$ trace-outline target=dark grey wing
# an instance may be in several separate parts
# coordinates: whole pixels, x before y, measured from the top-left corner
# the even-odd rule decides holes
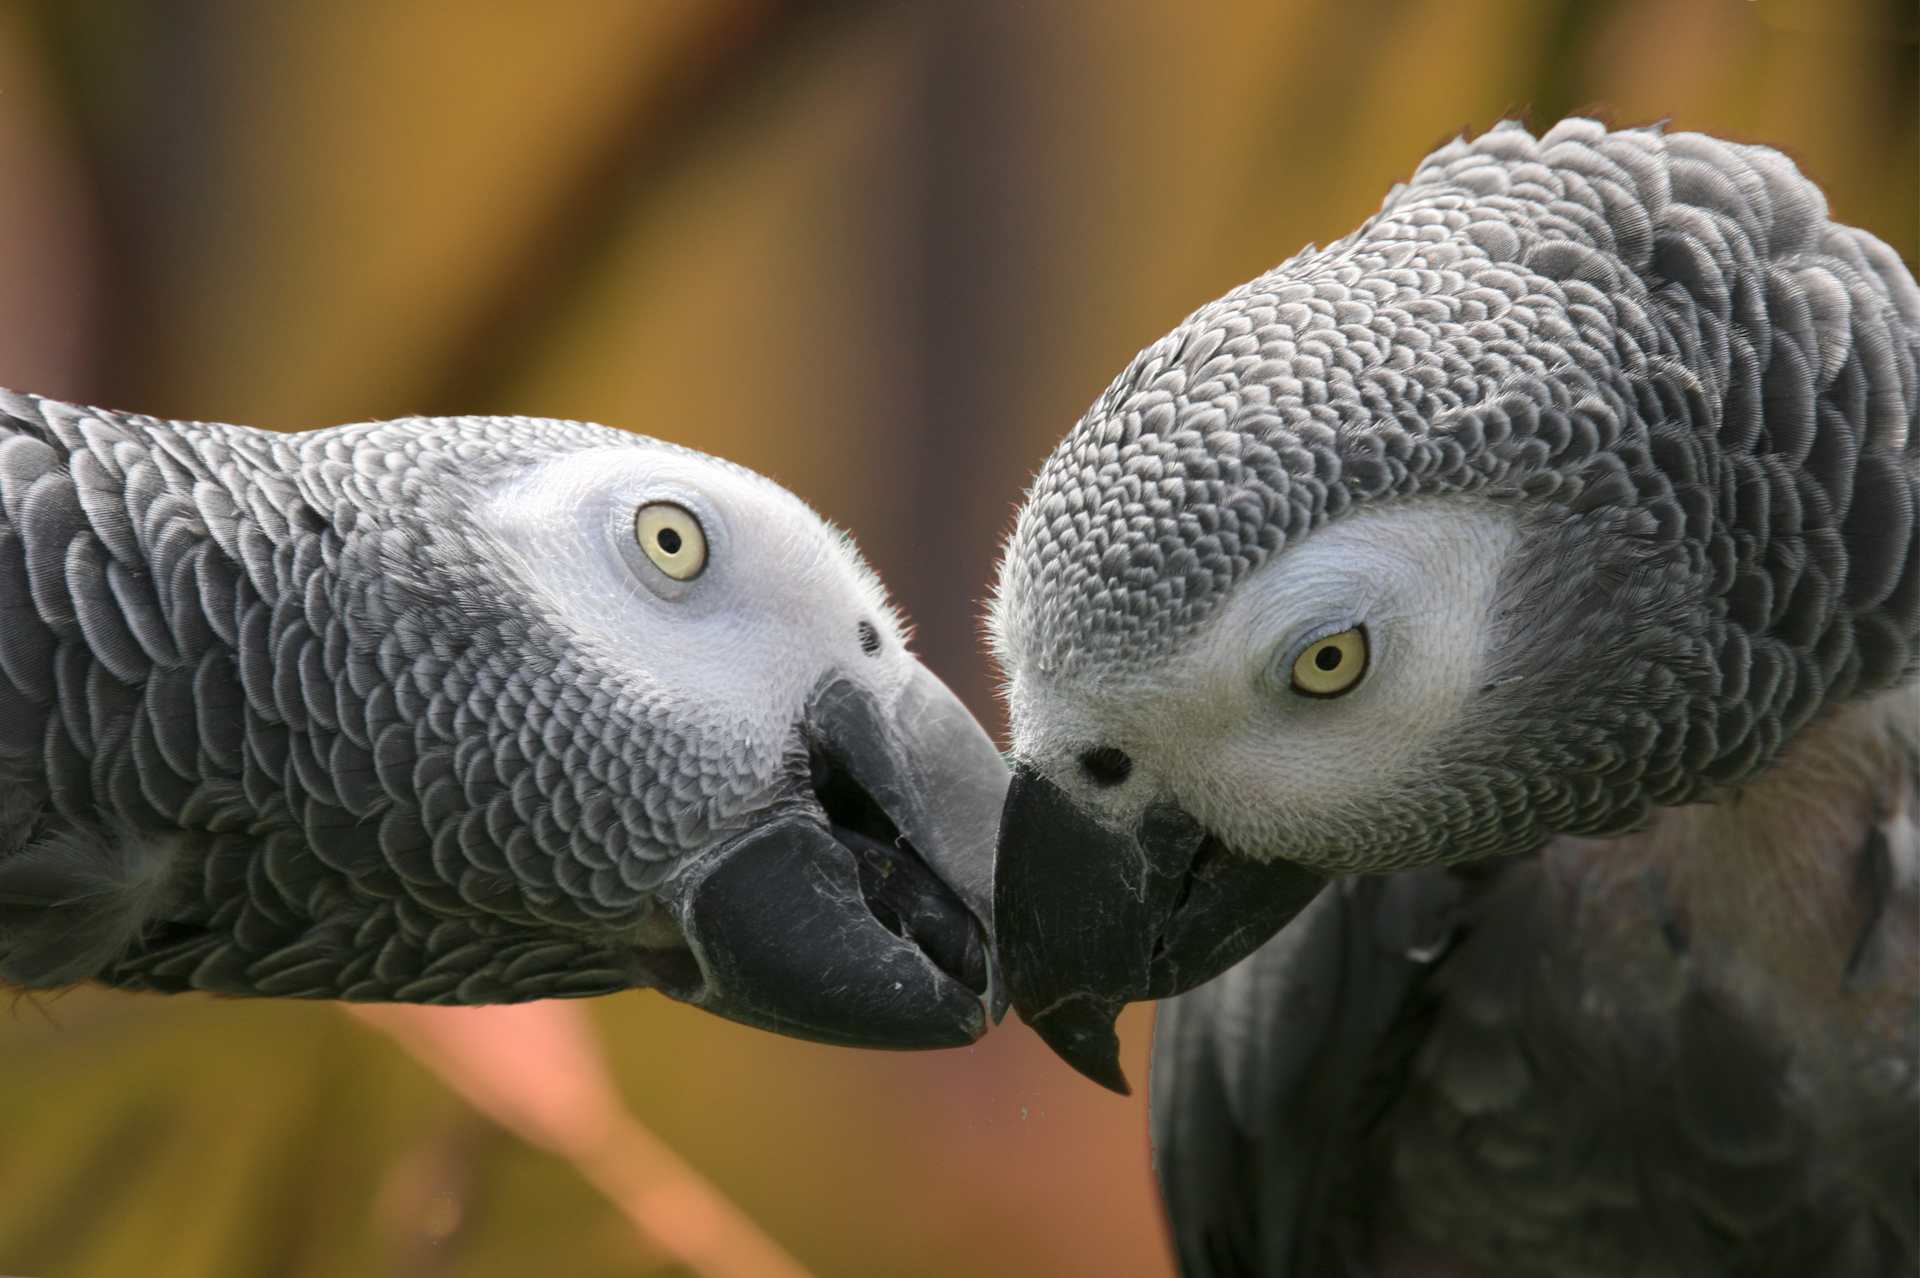
[[[577,772],[541,753],[534,680],[515,658],[518,619],[510,605],[473,587],[498,578],[443,510],[464,500],[459,473],[512,464],[529,452],[604,443],[603,428],[501,419],[441,419],[362,424],[290,437],[234,426],[160,421],[0,391],[0,980],[39,989],[90,979],[149,989],[466,1003],[612,991],[644,982],[624,951],[553,929],[599,919],[560,889],[573,886],[607,912],[630,912],[648,889],[550,851],[586,823],[522,818]],[[631,846],[641,806],[615,805]]]
[[[238,474],[262,471],[250,490],[283,521],[298,513],[290,482],[270,475],[271,436],[238,428],[167,424],[0,392],[0,799],[0,975],[41,988],[98,976],[186,892],[181,870],[221,838],[246,837],[225,813],[250,777],[241,763],[250,672],[239,658],[241,629],[261,629],[283,592],[261,593],[256,582],[293,573],[292,555],[276,566],[276,547],[218,514],[237,509],[230,488]]]
[[[1753,860],[1765,894],[1794,893],[1809,917],[1851,924],[1798,929],[1758,906],[1752,883],[1705,883],[1687,874],[1715,849],[1687,841],[1631,847],[1566,840],[1509,867],[1467,903],[1452,946],[1419,992],[1431,1002],[1426,1028],[1369,1158],[1370,1178],[1351,1204],[1387,1204],[1372,1243],[1399,1242],[1420,1258],[1443,1256],[1501,1274],[1725,1274],[1753,1278],[1912,1274],[1920,1257],[1920,1112],[1913,1083],[1920,1018],[1913,980],[1917,798],[1912,744],[1856,755],[1854,767],[1890,769],[1881,782],[1857,772],[1872,797],[1871,819],[1833,844],[1795,845],[1810,831],[1823,841],[1843,827],[1791,827],[1786,848],[1815,855],[1766,867],[1784,848],[1753,847],[1742,833],[1730,850]],[[1854,805],[1830,768],[1793,792],[1801,805]],[[1818,873],[1820,865],[1857,866],[1857,880]]]
[[[1343,1247],[1327,1210],[1359,1142],[1397,1092],[1395,1083],[1426,1024],[1420,987],[1451,935],[1464,884],[1455,873],[1439,869],[1337,881],[1274,939],[1212,983],[1160,1004],[1149,1088],[1154,1159],[1183,1274],[1195,1278],[1334,1274]]]

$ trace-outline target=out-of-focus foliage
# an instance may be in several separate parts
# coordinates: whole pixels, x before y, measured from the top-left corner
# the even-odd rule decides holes
[[[998,714],[975,630],[998,539],[1032,467],[1133,352],[1194,306],[1295,251],[1349,231],[1435,142],[1519,111],[1540,126],[1575,108],[1775,143],[1824,184],[1838,215],[1920,254],[1920,88],[1911,0],[1409,0],[789,5],[723,0],[122,4],[19,0],[0,12],[0,383],[145,412],[295,427],[416,412],[525,412],[599,419],[715,451],[775,475],[856,534],[919,626],[920,647],[985,718]],[[0,1029],[0,1271],[43,1275],[672,1273],[565,1160],[508,1137],[379,1036],[331,1008],[82,994],[18,1006]],[[644,994],[591,1005],[625,1102],[798,1258],[822,1275],[1167,1274],[1140,1110],[1081,1083],[1012,1025],[971,1050],[916,1057],[839,1052],[752,1034]],[[1143,1078],[1146,1015],[1126,1019],[1129,1074]]]

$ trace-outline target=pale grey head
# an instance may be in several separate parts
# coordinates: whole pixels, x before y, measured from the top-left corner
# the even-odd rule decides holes
[[[1712,798],[1758,774],[1823,710],[1913,678],[1920,645],[1920,553],[1916,553],[1920,291],[1896,255],[1870,234],[1831,222],[1821,192],[1778,151],[1570,119],[1537,139],[1514,124],[1441,148],[1351,237],[1299,256],[1198,311],[1135,359],[1043,465],[1007,546],[991,624],[1006,679],[1017,763],[996,888],[1000,942],[1016,1006],[1051,1023],[1056,1043],[1111,1080],[1109,1019],[1122,1001],[1186,989],[1249,952],[1333,874],[1528,851],[1556,833],[1608,834],[1632,828],[1658,806]],[[1058,868],[1076,840],[1125,908]],[[1064,956],[1045,938],[1073,932],[1079,912],[1113,945]],[[1084,903],[1038,900],[1063,879]]]

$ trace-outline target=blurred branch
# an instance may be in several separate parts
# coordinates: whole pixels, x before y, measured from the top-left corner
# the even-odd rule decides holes
[[[418,399],[421,412],[489,412],[488,402],[514,380],[526,358],[602,262],[649,193],[670,189],[676,169],[714,146],[716,139],[762,96],[755,89],[818,41],[830,40],[839,21],[872,6],[859,0],[793,0],[785,4],[761,2],[736,7],[714,6],[714,16],[674,62],[674,75],[643,77],[634,87],[629,107],[615,115],[606,139],[549,203],[549,210],[500,272],[463,333],[449,342],[444,374]]]
[[[630,1114],[617,1092],[588,1019],[576,1003],[550,1001],[501,1007],[451,1008],[392,1005],[347,1005],[349,1013],[389,1035],[477,1109],[530,1144],[564,1158],[625,1215],[647,1243],[705,1278],[810,1278],[810,1273],[710,1182]]]
[[[136,396],[143,326],[154,323],[151,251],[156,201],[142,197],[159,174],[186,189],[197,184],[205,152],[179,143],[196,135],[196,112],[203,107],[202,79],[188,57],[206,16],[187,7],[164,20],[127,8],[99,13],[51,0],[30,0],[9,15],[32,45],[46,80],[45,92],[62,116],[65,166],[85,199],[91,280],[78,274],[61,287],[94,289],[101,301],[89,327],[89,347],[71,379],[52,379],[29,388],[43,393],[87,395],[94,403],[131,403]],[[168,111],[125,112],[123,95],[142,82],[132,73],[136,56],[140,66],[169,85]],[[46,253],[46,244],[35,242],[33,257]]]

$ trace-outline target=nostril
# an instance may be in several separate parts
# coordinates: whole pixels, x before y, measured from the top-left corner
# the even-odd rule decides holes
[[[1132,760],[1124,751],[1111,747],[1097,747],[1080,754],[1079,761],[1083,771],[1094,784],[1103,788],[1110,788],[1124,783],[1130,775],[1132,768]]]

